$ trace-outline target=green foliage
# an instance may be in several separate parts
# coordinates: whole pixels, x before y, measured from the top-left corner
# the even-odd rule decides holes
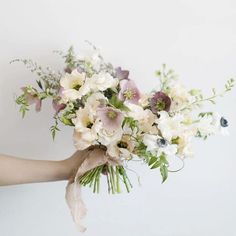
[[[142,141],[140,141],[135,151],[137,151],[136,152],[138,156],[143,158],[150,168],[151,169],[153,169],[160,168],[160,172],[162,177],[162,183],[164,183],[168,177],[168,168],[169,164],[164,153],[162,153],[159,157],[154,155],[150,152],[145,149],[147,148],[145,145]]]
[[[55,140],[56,133],[61,130],[58,128],[58,121],[56,117],[55,119],[55,124],[51,126],[50,130],[52,135],[53,140]]]
[[[126,172],[125,168],[122,166],[113,166],[108,164],[104,164],[97,167],[87,172],[82,176],[79,179],[80,184],[83,186],[88,186],[92,188],[94,193],[99,193],[100,189],[100,180],[102,175],[103,177],[102,173],[106,175],[108,187],[108,193],[117,194],[121,193],[121,189],[120,182],[122,182],[125,186],[127,192],[130,192],[130,188],[132,188],[132,186]]]
[[[131,110],[125,105],[124,106],[124,102],[118,99],[117,95],[113,95],[111,98],[110,100],[109,98],[109,104],[113,107],[122,111],[126,111],[127,112]]]
[[[17,105],[20,105],[20,109],[19,110],[22,115],[22,118],[24,118],[27,111],[29,111],[29,105],[26,99],[25,93],[17,97],[15,101],[16,101]]]
[[[11,63],[15,62],[19,62],[23,63],[26,67],[28,69],[33,73],[35,73],[39,78],[36,82],[40,89],[47,93],[48,95],[52,95],[57,93],[59,91],[60,87],[60,80],[61,76],[62,76],[60,72],[56,72],[54,71],[49,67],[44,68],[41,66],[40,66],[35,62],[30,59],[17,59],[12,61],[11,62]]]
[[[166,92],[168,89],[168,84],[170,80],[174,80],[178,77],[177,76],[175,73],[172,69],[168,69],[167,71],[166,64],[163,64],[161,70],[156,71],[155,75],[159,78],[161,87],[161,91]]]
[[[234,84],[235,80],[231,78],[230,81],[229,79],[225,85],[225,88],[226,92],[229,91],[231,91],[234,86]]]
[[[134,131],[136,127],[138,130],[138,121],[131,117],[125,117],[123,122],[122,127],[124,127],[124,125],[128,125],[131,129],[133,131]]]

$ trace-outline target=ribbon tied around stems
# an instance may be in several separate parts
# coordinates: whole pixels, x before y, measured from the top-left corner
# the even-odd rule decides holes
[[[84,160],[78,169],[74,179],[73,180],[68,182],[66,189],[66,194],[65,196],[67,204],[69,208],[74,221],[80,232],[85,232],[87,228],[83,226],[82,221],[85,217],[87,212],[87,209],[82,197],[80,179],[80,177],[84,175],[87,172],[97,167],[105,164],[116,165],[121,165],[121,161],[114,158],[108,155],[104,152],[103,148],[91,147],[84,152],[82,156],[80,157],[84,159]],[[95,152],[92,156],[92,152]]]

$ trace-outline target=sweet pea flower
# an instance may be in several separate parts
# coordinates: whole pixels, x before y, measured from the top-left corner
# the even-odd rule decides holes
[[[171,100],[169,96],[168,96],[164,93],[160,91],[158,93],[157,91],[151,99],[150,102],[150,106],[153,113],[156,114],[160,111],[167,111],[167,113],[170,109],[171,104]]]
[[[115,130],[121,127],[122,123],[124,119],[124,115],[117,109],[115,109],[111,107],[102,107],[97,110],[97,114],[100,119],[102,123],[104,128],[108,130]]]
[[[138,104],[139,98],[140,100],[141,95],[137,87],[134,82],[135,81],[129,80],[122,80],[120,83],[120,91],[118,95],[119,99],[123,101],[127,101],[131,103]]]

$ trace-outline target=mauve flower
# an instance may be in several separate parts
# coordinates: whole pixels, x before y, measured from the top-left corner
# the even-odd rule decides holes
[[[120,82],[120,91],[118,95],[119,99],[123,101],[127,101],[131,103],[137,104],[141,96],[141,95],[137,87],[134,82],[135,81],[129,80],[123,80],[121,81]]]
[[[117,67],[119,68],[116,68],[116,77],[121,80],[126,79],[127,80],[129,75],[129,71],[127,70],[122,70],[121,67]]]
[[[24,93],[25,93],[25,97],[28,104],[30,105],[35,104],[35,109],[38,113],[41,110],[42,102],[34,92],[33,94],[33,90],[30,94],[28,91],[27,87],[23,87],[21,88]]]
[[[53,107],[55,111],[55,115],[56,115],[62,110],[66,107],[66,105],[58,102],[58,101],[54,99],[52,102]]]
[[[111,107],[102,107],[97,110],[97,114],[101,121],[105,129],[114,131],[120,128],[124,119],[124,115],[117,109],[115,109]]]
[[[164,93],[160,91],[158,93],[157,91],[151,99],[150,102],[151,109],[154,114],[156,114],[160,111],[167,111],[167,113],[170,109],[171,104],[171,100],[169,96],[168,96]]]

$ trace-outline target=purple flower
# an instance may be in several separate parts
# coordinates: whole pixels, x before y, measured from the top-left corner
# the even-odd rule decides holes
[[[119,68],[116,68],[116,77],[121,80],[126,79],[127,80],[129,75],[129,71],[127,70],[122,70],[121,67],[117,67]]]
[[[41,99],[38,98],[37,94],[32,91],[33,92],[29,92],[27,88],[28,87],[23,87],[21,88],[25,95],[26,100],[29,105],[35,104],[35,109],[38,113],[41,109],[42,103]]]
[[[67,106],[64,104],[59,103],[58,101],[54,99],[52,102],[52,105],[55,111],[55,115],[56,115]]]
[[[150,102],[150,106],[153,113],[156,114],[160,111],[164,111],[163,110],[168,112],[170,109],[171,104],[171,100],[169,96],[168,96],[164,93],[160,91],[158,93],[157,91],[151,99]]]
[[[111,107],[102,107],[97,110],[97,114],[103,124],[104,128],[108,130],[112,130],[113,131],[121,127],[122,123],[124,119],[124,114],[123,116],[122,112],[117,109],[115,109]]]
[[[137,104],[140,98],[140,93],[137,87],[134,82],[135,81],[129,80],[123,80],[121,81],[120,82],[120,91],[118,95],[119,99],[123,101],[127,101],[131,103]]]

